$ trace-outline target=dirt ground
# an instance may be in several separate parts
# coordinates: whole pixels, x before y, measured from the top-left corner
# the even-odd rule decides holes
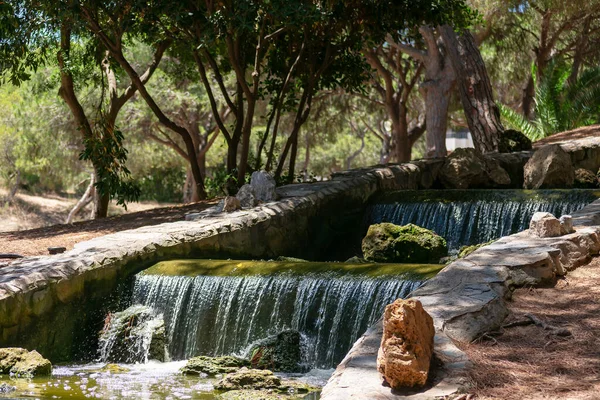
[[[100,220],[83,221],[70,224],[60,224],[32,229],[7,232],[0,232],[0,253],[14,253],[26,256],[43,255],[48,253],[47,247],[61,246],[71,249],[75,243],[119,231],[145,226],[183,220],[186,214],[201,211],[217,203],[217,200],[207,201],[178,206],[162,207],[119,215]],[[0,215],[0,224],[4,225],[10,222],[8,217]],[[60,221],[64,220],[64,213],[59,213]],[[144,204],[136,206],[143,209]],[[157,205],[145,204],[149,207]],[[45,213],[44,218],[51,214]],[[37,213],[38,218],[43,218]],[[10,215],[14,215],[13,211]]]
[[[545,399],[600,399],[600,257],[596,257],[588,264],[574,271],[551,288],[519,289],[515,291],[510,307],[510,314],[499,336],[494,335],[464,348],[474,365],[470,373],[473,387],[471,394],[478,399],[528,400]],[[509,323],[517,321],[532,321],[525,315],[530,315],[553,328],[545,329],[534,324],[524,326],[506,327]]]
[[[533,144],[534,148],[549,144],[559,143],[572,140],[589,138],[594,137],[600,137],[600,125],[593,125],[579,128],[569,131],[558,133],[538,141]]]

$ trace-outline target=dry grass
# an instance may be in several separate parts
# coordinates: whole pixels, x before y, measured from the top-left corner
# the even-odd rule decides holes
[[[511,314],[506,322],[526,319],[525,314],[533,314],[547,324],[568,329],[573,335],[565,337],[555,336],[548,330],[532,325],[502,329],[500,335],[491,340],[469,345],[464,348],[475,365],[470,374],[473,388],[471,392],[477,399],[600,399],[600,258],[596,258],[589,264],[569,274],[567,279],[559,281],[555,287],[542,289],[520,289],[515,292],[510,307]]]

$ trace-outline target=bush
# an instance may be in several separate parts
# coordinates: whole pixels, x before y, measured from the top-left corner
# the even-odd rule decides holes
[[[140,200],[154,200],[160,202],[170,202],[177,203],[183,201],[183,187],[186,177],[185,171],[181,168],[176,166],[166,166],[164,167],[156,166],[151,167],[146,176],[142,177],[139,181],[141,192]]]

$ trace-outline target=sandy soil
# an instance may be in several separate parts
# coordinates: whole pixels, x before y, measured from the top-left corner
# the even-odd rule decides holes
[[[505,400],[540,399],[600,399],[600,257],[596,257],[589,264],[574,271],[551,288],[519,289],[515,291],[510,307],[511,314],[500,331],[474,344],[468,345],[464,349],[475,364],[470,373],[473,387],[471,394],[478,399],[501,399]],[[540,321],[560,330],[545,329],[534,324],[523,326],[507,327],[509,323],[517,321],[530,321],[526,315],[532,315]],[[569,332],[559,332],[565,329]]]
[[[62,246],[71,249],[75,243],[118,231],[167,222],[182,220],[187,213],[198,212],[212,205],[216,204],[217,200],[207,201],[185,205],[164,207],[156,203],[133,203],[128,206],[128,211],[125,215],[122,208],[111,207],[111,214],[122,213],[102,220],[82,221],[67,225],[62,223],[75,200],[58,197],[41,197],[19,194],[16,200],[17,205],[7,209],[0,208],[0,253],[14,253],[26,256],[41,255],[48,254],[47,247]]]

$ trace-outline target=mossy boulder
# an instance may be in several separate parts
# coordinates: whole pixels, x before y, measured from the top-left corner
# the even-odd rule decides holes
[[[521,132],[513,129],[508,129],[501,133],[498,147],[500,153],[509,153],[521,151],[527,151],[532,149],[532,141],[525,135]]]
[[[583,168],[579,168],[574,170],[575,176],[574,187],[579,188],[597,188],[600,182],[598,176],[591,171]]]
[[[8,374],[20,377],[50,376],[52,370],[52,364],[35,350],[31,351],[21,348],[2,348],[0,351],[0,374]]]
[[[231,356],[216,357],[198,356],[188,360],[186,364],[180,371],[183,375],[200,375],[204,374],[210,376],[215,376],[221,374],[225,374],[234,372],[245,366],[249,366],[250,364],[247,360]]]
[[[286,330],[254,343],[250,348],[248,353],[252,368],[263,369],[267,369],[284,372],[302,372],[307,369],[302,365],[302,349],[301,336],[298,331],[290,330]]]
[[[445,239],[430,230],[411,224],[400,226],[390,223],[375,224],[370,226],[367,233],[362,242],[362,249],[365,260],[375,262],[423,263],[437,263],[449,253]]]
[[[275,375],[271,370],[249,369],[244,367],[233,373],[229,373],[214,385],[215,389],[220,390],[267,389],[274,389],[281,386],[281,379]]]

